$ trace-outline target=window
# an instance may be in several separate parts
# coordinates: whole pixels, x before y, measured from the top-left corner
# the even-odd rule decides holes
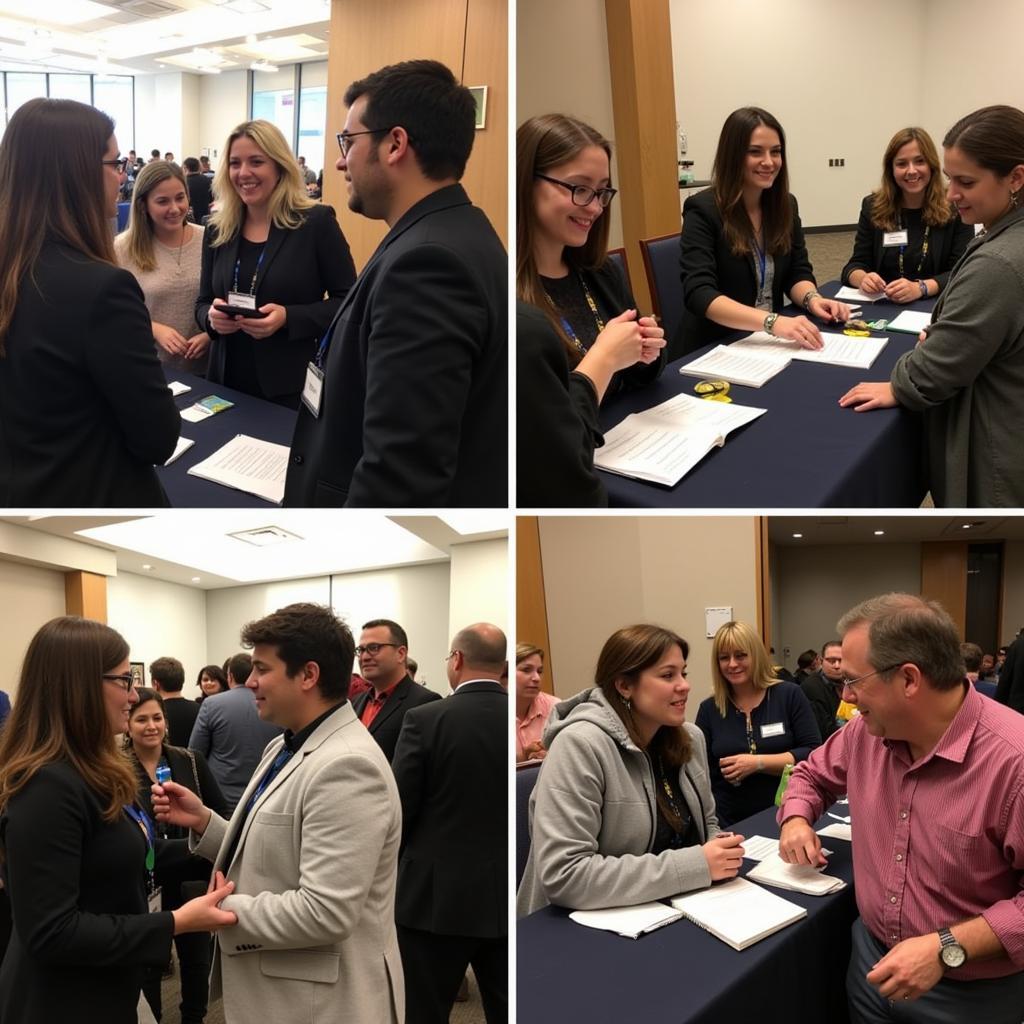
[[[90,76],[85,74],[49,74],[49,98],[67,99],[74,100],[87,104],[92,104],[92,88]]]
[[[134,79],[129,76],[97,75],[94,78],[94,93],[93,106],[107,114],[114,120],[116,138],[122,154],[127,154],[129,150],[135,148],[134,123]]]
[[[290,145],[293,144],[295,125],[295,71],[293,65],[274,72],[252,72],[253,80],[252,103],[252,118],[266,120],[276,125],[281,131]]]
[[[40,97],[45,98],[47,94],[46,75],[41,73],[31,73],[11,72],[6,74],[7,84],[7,117],[8,121],[22,104],[32,99]]]
[[[298,142],[297,154],[305,157],[307,166],[318,173],[323,169],[325,158],[325,137],[327,94],[327,62],[312,62],[300,65],[301,75]]]

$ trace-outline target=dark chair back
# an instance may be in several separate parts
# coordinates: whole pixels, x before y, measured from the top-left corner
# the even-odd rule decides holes
[[[632,293],[632,288],[625,248],[621,247],[608,250],[607,254],[607,258],[615,263],[621,270],[630,293]]]
[[[639,241],[654,312],[661,320],[666,339],[670,340],[677,335],[684,312],[679,262],[680,248],[680,232]]]
[[[540,770],[541,765],[530,765],[516,770],[516,884],[517,890],[523,876],[530,848],[530,839],[528,823],[529,800]]]

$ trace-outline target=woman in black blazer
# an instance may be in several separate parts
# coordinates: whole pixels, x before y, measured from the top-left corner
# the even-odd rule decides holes
[[[155,823],[157,833],[162,839],[184,842],[188,837],[187,830],[157,821],[153,812],[151,786],[158,781],[157,772],[162,767],[170,771],[170,779],[197,794],[204,803],[222,817],[230,818],[230,810],[202,754],[168,744],[162,697],[153,689],[137,687],[138,703],[131,708],[124,744],[134,765],[138,781],[137,803]],[[208,1004],[208,978],[210,967],[210,934],[203,932],[175,935],[174,941],[180,968],[181,1024],[203,1024]],[[186,854],[171,864],[158,863],[153,879],[161,889],[163,910],[173,910],[183,904],[183,883],[206,883],[210,876],[210,863],[201,857]],[[161,1019],[161,969],[151,968],[146,971],[143,990],[156,1018]]]
[[[883,159],[883,174],[880,188],[863,199],[852,257],[842,271],[842,282],[870,294],[884,293],[891,302],[904,303],[938,295],[944,288],[952,270],[974,236],[973,226],[963,224],[945,193],[936,148],[929,134],[920,128],[912,127],[899,130],[888,143]]]
[[[234,889],[231,882],[172,911],[147,912],[147,877],[155,866],[155,827],[136,802],[137,778],[130,763],[113,738],[125,729],[135,696],[126,642],[116,631],[93,620],[62,616],[43,625],[30,643],[24,660],[14,708],[0,739],[0,836],[4,881],[12,907],[13,933],[0,973],[0,1020],[5,1024],[36,1024],[67,1019],[80,1024],[135,1024],[144,967],[166,965],[173,935],[214,930],[237,922],[235,915],[216,906]]]
[[[154,349],[150,319],[140,287],[129,271],[117,268],[109,219],[115,216],[119,181],[117,144],[111,119],[92,107],[69,100],[33,99],[18,109],[8,125],[0,152],[0,443],[0,507],[148,507],[168,504],[154,468],[173,453],[181,421]],[[25,173],[31,167],[46,168],[45,174]]]
[[[789,192],[784,130],[776,118],[762,108],[746,107],[730,113],[720,134],[712,174],[712,188],[689,198],[684,205],[680,263],[685,309],[678,334],[670,344],[670,360],[725,338],[733,331],[765,331],[808,348],[822,347],[819,328],[805,316],[778,317],[786,296],[808,313],[824,321],[848,320],[849,306],[823,297],[818,292],[805,245],[796,200]]]
[[[600,400],[606,392],[643,385],[657,378],[664,366],[664,333],[652,317],[638,317],[638,309],[619,268],[606,257],[610,221],[602,215],[617,191],[610,187],[610,143],[593,128],[573,118],[554,114],[530,118],[517,131],[517,299],[541,310],[564,345],[571,368],[591,380]]]
[[[213,185],[219,208],[211,215],[204,238],[200,288],[196,306],[196,322],[212,336],[209,380],[297,409],[308,366],[322,337],[356,277],[351,254],[331,208],[309,199],[297,164],[281,132],[271,122],[256,120],[240,124],[229,136]],[[221,305],[246,306],[264,315],[258,318],[218,312]]]

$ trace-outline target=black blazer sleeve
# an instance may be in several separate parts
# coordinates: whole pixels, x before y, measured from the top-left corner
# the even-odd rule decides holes
[[[720,266],[719,249],[725,250],[722,223],[710,189],[687,198],[684,205],[683,226],[680,241],[680,270],[685,308],[696,317],[705,317],[708,306],[722,294],[728,294],[728,282],[723,279]]]
[[[109,966],[114,964],[162,966],[169,955],[174,921],[170,912],[122,914],[83,910],[83,906],[103,902],[103,893],[81,891],[79,882],[83,855],[96,829],[102,826],[96,797],[67,769],[51,765],[41,769],[11,801],[6,811],[4,834],[7,876],[14,926],[29,955],[40,964]],[[140,851],[140,879],[121,878],[115,883],[126,888],[140,884],[142,867]]]
[[[542,313],[521,301],[517,306],[517,504],[524,507],[605,507],[608,497],[593,465],[593,450],[603,443],[598,417],[598,404],[592,384],[583,376],[569,371],[568,359],[562,343]]]
[[[211,339],[220,336],[217,332],[213,330],[208,320],[208,314],[214,298],[222,298],[226,300],[226,296],[216,294],[213,283],[214,264],[218,253],[225,247],[213,248],[212,243],[214,233],[208,226],[203,234],[201,256],[200,284],[196,300],[195,313],[195,319],[200,330],[209,333]]]
[[[856,269],[874,273],[877,269],[878,259],[876,252],[877,242],[880,237],[879,229],[875,228],[871,222],[870,215],[872,195],[867,195],[862,201],[852,256],[841,272],[841,280],[844,285],[850,285],[849,275]]]

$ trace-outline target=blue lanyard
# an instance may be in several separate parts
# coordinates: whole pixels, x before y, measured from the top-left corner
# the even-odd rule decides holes
[[[333,319],[331,324],[325,332],[319,344],[315,359],[315,364],[319,370],[323,370],[323,363],[329,348],[330,340],[333,330],[335,321]]]
[[[758,246],[755,238],[754,244],[755,250],[757,254],[760,271],[760,276],[758,284],[758,291],[763,294],[766,278],[766,244],[764,250]]]
[[[145,832],[147,844],[147,851],[145,861],[146,870],[152,874],[155,866],[155,826],[147,813],[143,810],[132,805],[125,805],[124,810]]]
[[[264,245],[260,252],[256,267],[252,277],[249,294],[254,297],[258,274],[266,251],[266,245]],[[233,291],[238,292],[238,283],[240,268],[240,255],[236,260],[234,275]]]

